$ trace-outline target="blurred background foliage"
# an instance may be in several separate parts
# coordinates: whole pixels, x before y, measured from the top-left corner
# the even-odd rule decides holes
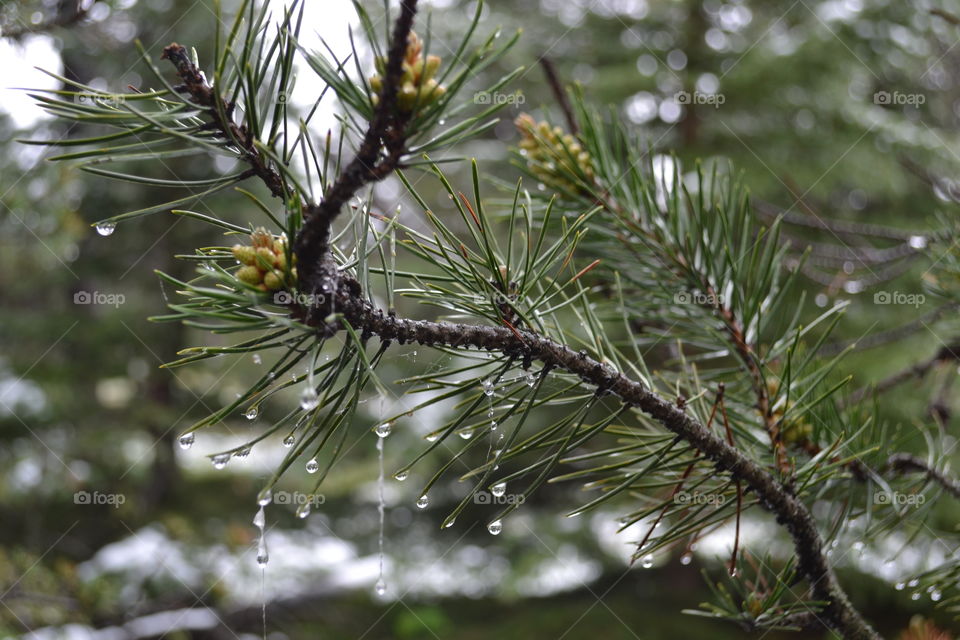
[[[635,535],[616,535],[610,513],[566,520],[561,515],[581,497],[575,485],[548,485],[493,539],[470,512],[441,533],[438,523],[466,489],[453,482],[434,490],[428,510],[414,509],[414,483],[387,482],[387,596],[380,600],[371,591],[377,570],[376,455],[371,439],[364,440],[324,484],[324,504],[304,521],[282,504],[268,510],[271,562],[263,577],[254,561],[254,499],[261,483],[282,456],[282,445],[215,471],[204,454],[244,440],[257,425],[238,414],[182,451],[175,442],[182,429],[236,396],[257,373],[257,362],[225,358],[170,372],[157,366],[200,338],[189,329],[145,320],[164,311],[167,293],[154,275],[155,268],[182,278],[192,268],[172,257],[219,241],[208,227],[170,216],[145,217],[101,238],[89,223],[177,196],[174,189],[104,181],[43,160],[42,147],[19,144],[17,138],[83,137],[82,126],[67,130],[7,90],[0,111],[0,506],[0,632],[4,637],[107,638],[91,630],[138,621],[144,637],[226,638],[260,633],[260,601],[267,599],[269,637],[386,638],[588,638],[744,637],[742,630],[672,613],[707,598],[698,568],[720,575],[724,545],[703,543],[690,566],[662,556],[651,569],[627,566]],[[548,56],[564,81],[577,81],[594,105],[612,104],[658,152],[672,152],[685,173],[697,159],[732,162],[758,202],[805,217],[885,225],[920,234],[950,226],[955,210],[960,87],[959,2],[859,0],[738,1],[642,0],[503,0],[487,2],[482,25],[525,30],[518,46],[488,74],[493,78],[526,64],[500,126],[457,151],[480,159],[484,174],[514,183],[519,173],[507,162],[517,138],[511,119],[522,111],[563,121],[537,60]],[[57,86],[30,69],[34,64],[97,87],[144,89],[149,75],[136,55],[135,38],[155,57],[172,40],[196,48],[202,65],[212,57],[212,0],[87,0],[74,20],[75,3],[55,0],[7,0],[0,8],[0,59],[9,72],[3,86]],[[859,350],[842,365],[858,388],[932,356],[957,335],[954,309],[939,314],[932,294],[917,306],[874,306],[874,277],[889,291],[921,293],[931,260],[915,256],[880,265],[842,258],[822,261],[805,288],[820,307],[840,298],[852,302],[836,337],[855,340],[922,318],[923,323],[880,348]],[[888,637],[898,634],[915,614],[933,616],[943,628],[960,628],[933,611],[928,596],[915,599],[880,580],[917,566],[908,553],[893,563],[866,541],[864,547],[835,559],[857,605]],[[954,362],[947,362],[877,398],[892,426],[910,425],[940,407],[952,432]],[[344,44],[346,24],[357,25],[348,2],[309,4],[307,31]],[[432,426],[419,414],[386,441],[388,473],[411,458]],[[431,38],[455,43],[472,2],[435,0],[432,5]],[[382,373],[386,380],[430,369],[430,357],[411,348],[391,351]],[[157,178],[207,178],[209,159],[197,156],[155,165]],[[250,201],[226,191],[192,208],[237,209],[241,221]],[[410,398],[370,399],[363,429]],[[836,235],[799,226],[791,229],[795,243],[838,244]],[[392,211],[401,195],[399,182],[377,186],[377,201]],[[124,497],[122,504],[76,504],[77,491]],[[124,297],[122,304],[81,304],[83,292]],[[956,504],[938,505],[946,529],[958,521]],[[469,185],[468,168],[449,165],[451,183]],[[920,104],[885,103],[879,94],[923,97]],[[291,493],[307,483],[302,470],[283,481]],[[219,617],[184,614],[183,610],[209,604]],[[714,97],[693,105],[677,94]]]

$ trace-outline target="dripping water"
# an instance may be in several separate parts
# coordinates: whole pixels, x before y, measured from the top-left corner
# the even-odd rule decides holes
[[[386,435],[381,435],[378,431],[377,446],[379,467],[378,484],[378,511],[379,519],[378,550],[379,570],[378,579],[375,586],[376,593],[380,596],[384,595],[386,588],[384,577],[384,530],[385,512],[384,489],[384,442]]]

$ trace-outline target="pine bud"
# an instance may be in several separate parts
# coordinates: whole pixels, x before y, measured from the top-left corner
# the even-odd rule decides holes
[[[242,264],[247,265],[253,265],[255,261],[255,250],[250,246],[237,244],[232,247],[231,251],[236,260]]]
[[[268,290],[273,291],[280,290],[283,286],[283,282],[280,276],[275,271],[271,271],[266,273],[263,279],[263,283]]]
[[[410,114],[414,110],[426,107],[446,93],[446,88],[440,85],[434,78],[442,61],[437,55],[422,56],[423,43],[416,34],[411,32],[408,38],[407,46],[402,65],[402,74],[400,78],[397,96],[397,109],[402,113]],[[375,106],[379,105],[383,86],[383,77],[386,72],[386,59],[378,58],[374,61],[377,73],[370,77],[371,102]]]
[[[261,272],[257,267],[248,265],[236,270],[235,277],[242,282],[252,285],[257,285],[261,283],[263,279],[263,276]]]

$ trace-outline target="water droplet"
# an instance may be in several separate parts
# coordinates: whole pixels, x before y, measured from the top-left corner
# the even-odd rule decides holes
[[[441,119],[438,120],[438,125],[440,126],[444,126],[446,122],[446,120],[441,118]]]
[[[378,596],[383,596],[386,591],[386,586],[385,582],[380,578],[375,585],[375,591]]]
[[[254,420],[258,417],[259,413],[258,407],[254,406],[249,407],[244,414],[248,420]]]
[[[250,453],[252,449],[248,446],[240,449],[234,453],[234,457],[241,458],[246,458]]]
[[[490,430],[492,431],[496,431],[498,427],[498,423],[495,421],[491,421],[490,426]]]
[[[257,563],[260,567],[264,567],[268,564],[269,560],[269,555],[265,547],[262,549],[258,550],[257,558],[256,559]]]
[[[485,395],[489,396],[493,396],[494,392],[494,383],[489,380],[484,380],[482,384],[483,391]]]
[[[501,482],[496,484],[491,487],[491,492],[493,496],[500,497],[504,495],[506,490],[506,482]]]
[[[930,592],[930,598],[935,602],[939,601],[942,597],[942,594],[940,590],[934,589],[934,590]]]
[[[434,442],[439,438],[439,434],[437,433],[431,433],[424,437],[429,442]]]
[[[195,440],[195,433],[188,433],[180,436],[178,441],[181,449],[187,450],[194,444]]]
[[[501,520],[497,520],[488,524],[488,532],[492,535],[498,535],[501,533],[503,526]]]
[[[473,435],[473,429],[464,429],[459,431],[458,430],[458,435],[463,439],[470,439]]]
[[[301,504],[296,511],[296,516],[301,519],[304,519],[308,517],[311,511],[311,506],[309,502]]]
[[[421,509],[425,509],[429,503],[429,499],[427,495],[423,495],[417,500],[416,504],[417,508]]]
[[[525,382],[529,387],[533,387],[536,383],[536,377],[533,372],[527,372],[525,376]]]
[[[316,408],[319,403],[319,398],[316,390],[311,387],[307,387],[302,392],[300,398],[300,406],[305,411],[310,411]]]
[[[219,470],[224,468],[228,462],[231,456],[229,453],[224,453],[222,454],[217,454],[211,458],[214,468]]]
[[[919,235],[914,235],[909,237],[909,246],[914,249],[922,249],[926,248],[927,244],[927,237]]]
[[[446,529],[452,527],[455,523],[456,519],[455,518],[451,518],[442,525],[442,528]]]
[[[652,553],[647,555],[643,556],[641,560],[641,566],[646,569],[652,568],[654,561]]]
[[[114,232],[116,227],[116,223],[110,222],[101,222],[96,225],[96,230],[98,234],[105,237],[110,235]]]
[[[908,587],[916,587],[919,583],[919,579],[914,578],[916,579],[911,579],[907,584]]]
[[[270,504],[272,501],[272,490],[268,488],[262,491],[258,496],[257,500],[259,505],[264,506]]]
[[[318,462],[315,458],[308,461],[305,466],[307,472],[312,474],[317,472],[319,468]]]
[[[295,438],[293,434],[289,434],[284,438],[282,442],[283,446],[288,448],[293,446],[295,443]]]
[[[380,438],[386,438],[390,434],[393,424],[392,422],[388,422],[377,425],[375,429],[376,435]]]
[[[685,566],[689,565],[692,561],[692,554],[688,553],[686,553],[682,555],[680,559],[680,563]]]
[[[257,528],[262,530],[265,526],[265,510],[263,505],[261,505],[254,518],[253,523]]]
[[[488,411],[487,413],[487,417],[491,419],[494,417],[495,413],[493,406],[491,406]]]
[[[407,479],[408,475],[408,471],[406,470],[401,470],[394,475],[394,477],[397,481],[401,481],[401,482]]]
[[[255,354],[252,356],[252,360],[254,364],[259,365],[262,363],[262,358],[260,354]]]
[[[895,584],[895,588],[897,591],[901,591],[906,587],[905,583],[901,582],[899,582]]]
[[[915,601],[920,599],[921,595],[920,592],[915,592],[911,594],[910,598]]]

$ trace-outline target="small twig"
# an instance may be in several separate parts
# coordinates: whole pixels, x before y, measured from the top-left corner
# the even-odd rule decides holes
[[[566,121],[568,130],[570,134],[576,136],[579,132],[578,123],[568,97],[567,93],[562,84],[553,61],[549,58],[544,56],[538,59],[544,71],[546,79],[556,101],[563,113]]]
[[[898,453],[889,457],[886,463],[887,468],[900,472],[919,472],[924,474],[927,479],[934,481],[954,497],[960,500],[960,484],[957,480],[934,468],[918,457],[904,453]]]
[[[944,346],[932,357],[925,361],[911,366],[893,374],[875,384],[862,387],[854,392],[847,398],[841,402],[841,406],[845,407],[860,403],[866,396],[872,393],[882,393],[912,378],[922,378],[934,367],[944,362],[960,360],[960,344],[956,345]]]

